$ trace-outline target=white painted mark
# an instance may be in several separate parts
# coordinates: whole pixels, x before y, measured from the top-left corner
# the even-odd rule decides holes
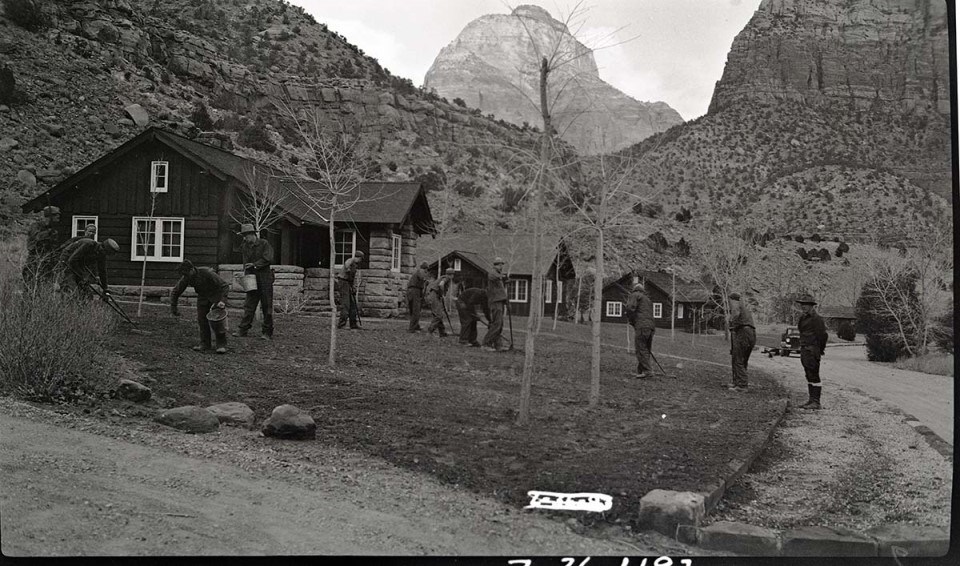
[[[612,509],[612,497],[608,495],[595,493],[579,493],[569,494],[540,491],[528,491],[528,496],[532,498],[530,504],[524,509],[538,508],[547,509],[598,512],[606,511]]]

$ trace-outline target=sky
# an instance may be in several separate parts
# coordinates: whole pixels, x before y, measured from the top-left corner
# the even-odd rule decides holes
[[[665,101],[687,121],[706,113],[716,82],[721,78],[727,54],[737,33],[744,28],[761,0],[594,0],[581,4],[577,38],[594,50],[601,78],[639,101]],[[528,0],[507,3],[500,0],[292,0],[316,18],[344,36],[395,75],[410,79],[418,87],[439,51],[453,40],[469,22],[485,14],[507,14],[518,4],[534,4],[545,8],[554,18],[563,20],[578,6],[574,1]]]

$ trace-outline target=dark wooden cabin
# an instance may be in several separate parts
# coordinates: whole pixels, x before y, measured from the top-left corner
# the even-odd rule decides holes
[[[640,280],[644,280],[646,290],[653,304],[653,314],[655,323],[658,328],[671,328],[673,279],[671,274],[651,271],[640,271],[626,274],[604,285],[603,292],[601,322],[628,323],[624,310],[627,299],[634,284]],[[702,324],[703,307],[710,299],[710,293],[699,285],[677,278],[676,283],[676,295],[675,328],[689,330]]]

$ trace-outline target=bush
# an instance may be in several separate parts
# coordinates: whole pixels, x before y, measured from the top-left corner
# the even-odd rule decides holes
[[[854,325],[848,321],[843,321],[839,326],[837,332],[837,337],[843,340],[850,341],[855,340],[856,336],[856,329]]]
[[[277,149],[266,130],[264,122],[258,118],[255,122],[244,127],[239,134],[237,142],[242,145],[250,148],[272,153]]]
[[[937,318],[936,324],[933,329],[933,341],[941,351],[949,353],[954,353],[954,327],[953,304],[952,300],[949,309],[944,314]]]
[[[47,27],[49,23],[47,17],[42,10],[42,4],[36,0],[2,0],[5,14],[12,22],[25,29],[34,32],[39,31]]]
[[[865,336],[868,360],[879,362],[894,362],[909,355],[907,345],[900,333],[896,320],[884,311],[884,302],[876,283],[871,281],[864,285],[855,307],[857,321],[856,330]],[[889,297],[888,299],[904,304],[896,304],[894,308],[916,308],[917,298],[915,290],[915,277],[900,277],[896,284],[899,297]],[[913,338],[908,333],[907,340]]]
[[[0,323],[0,367],[0,392],[32,400],[46,401],[103,395],[112,384],[103,368],[109,360],[104,348],[115,323],[114,314],[99,302],[80,302],[72,295],[56,293],[49,286],[26,290],[22,285],[17,260],[10,261],[12,248],[7,244],[0,252],[6,261],[0,261],[0,309],[3,313]]]

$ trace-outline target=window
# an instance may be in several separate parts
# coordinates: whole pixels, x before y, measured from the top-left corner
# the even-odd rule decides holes
[[[557,283],[557,289],[556,293],[557,297],[557,302],[559,303],[563,303],[564,301],[563,288],[563,281],[558,280]]]
[[[83,236],[88,225],[92,225],[96,228],[98,228],[98,216],[72,216],[72,237]]]
[[[525,280],[513,280],[507,282],[508,298],[510,303],[524,303],[528,302],[528,288],[529,282]]]
[[[548,279],[544,281],[546,282],[544,297],[545,295],[545,303],[552,303],[553,280]]]
[[[183,260],[184,254],[183,246],[184,242],[184,218],[153,218],[133,217],[133,239],[134,244],[131,248],[131,260],[142,260],[162,262],[179,262]]]
[[[157,193],[166,193],[168,190],[168,162],[164,161],[153,161],[151,164],[151,172],[150,191]]]
[[[677,319],[683,319],[684,317],[684,305],[681,303],[677,305]]]
[[[654,318],[658,318],[656,319],[662,318],[662,313],[663,307],[662,303],[653,303],[653,314]]]
[[[335,263],[334,267],[342,267],[348,258],[352,257],[356,249],[356,231],[352,230],[339,230],[335,232]]]
[[[622,311],[623,303],[615,301],[608,301],[606,304],[606,316],[611,317],[622,317]]]
[[[401,254],[402,236],[394,234],[392,237],[392,256],[391,271],[396,272],[401,271]]]
[[[453,263],[453,269],[456,271],[461,271],[462,267],[461,260],[460,258],[454,258]]]

